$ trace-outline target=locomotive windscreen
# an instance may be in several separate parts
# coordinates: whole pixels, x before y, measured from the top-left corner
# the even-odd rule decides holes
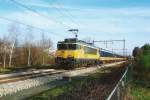
[[[58,50],[73,50],[80,49],[80,45],[76,44],[58,44],[57,46]]]

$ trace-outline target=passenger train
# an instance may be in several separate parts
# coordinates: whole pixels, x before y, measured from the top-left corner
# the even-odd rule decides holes
[[[88,43],[81,40],[79,40],[76,38],[68,38],[63,41],[59,41],[57,45],[57,50],[55,56],[55,64],[56,62],[57,66],[62,67],[67,69],[78,68],[76,67],[87,66],[98,65],[100,64],[112,62],[117,61],[122,61],[126,59],[120,55],[114,54],[106,50],[102,49],[99,48],[95,46],[91,43]]]

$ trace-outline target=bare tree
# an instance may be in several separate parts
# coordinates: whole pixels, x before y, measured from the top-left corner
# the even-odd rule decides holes
[[[33,33],[32,35],[33,30],[32,27],[27,27],[27,38],[28,52],[28,64],[26,65],[31,66],[31,49],[33,37]]]
[[[6,64],[6,44],[4,47],[4,55],[3,60],[4,58],[3,62],[3,66],[5,70]]]
[[[50,48],[52,50],[53,43],[52,42],[50,38],[49,38],[45,39],[44,51],[43,49],[44,54],[47,54],[43,56],[45,57],[45,61],[47,61],[51,60],[50,53]],[[47,59],[46,60],[46,58],[47,58]]]
[[[49,55],[49,50],[52,46],[52,42],[50,38],[46,38],[48,37],[44,35],[46,34],[43,32],[41,34],[41,40],[40,45],[41,49],[42,61],[43,66],[45,63],[48,59],[47,59]]]
[[[10,47],[9,61],[9,67],[13,66],[12,65],[12,59],[15,46],[15,44],[17,40],[17,38],[19,34],[19,28],[17,24],[16,23],[12,23],[9,28],[8,33],[9,31],[9,36],[11,44]]]
[[[41,41],[42,53],[42,63],[44,66],[45,62],[45,55],[44,57],[45,44],[46,40],[45,35],[42,31],[41,36],[42,40]]]
[[[11,44],[9,40],[8,42],[8,36],[4,36],[2,40],[1,38],[1,42],[0,45],[1,43],[0,48],[1,60],[3,63],[3,68],[7,67],[6,66],[7,60],[7,56],[10,55],[10,46]]]
[[[2,64],[3,61],[3,66],[5,69],[6,65],[6,46],[4,42],[4,39],[0,39],[0,63]]]

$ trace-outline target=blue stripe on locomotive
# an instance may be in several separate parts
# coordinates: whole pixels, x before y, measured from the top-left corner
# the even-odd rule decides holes
[[[100,50],[100,53],[101,57],[123,57],[120,55],[111,53],[110,51]]]

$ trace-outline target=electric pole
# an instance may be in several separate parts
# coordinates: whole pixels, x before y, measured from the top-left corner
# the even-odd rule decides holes
[[[124,39],[122,40],[110,40],[98,41],[93,41],[93,45],[95,42],[104,42],[102,43],[106,44],[106,49],[107,47],[108,42],[109,43],[118,42],[123,42],[123,50],[122,48],[123,52],[123,55],[125,58],[126,54],[126,40]]]

